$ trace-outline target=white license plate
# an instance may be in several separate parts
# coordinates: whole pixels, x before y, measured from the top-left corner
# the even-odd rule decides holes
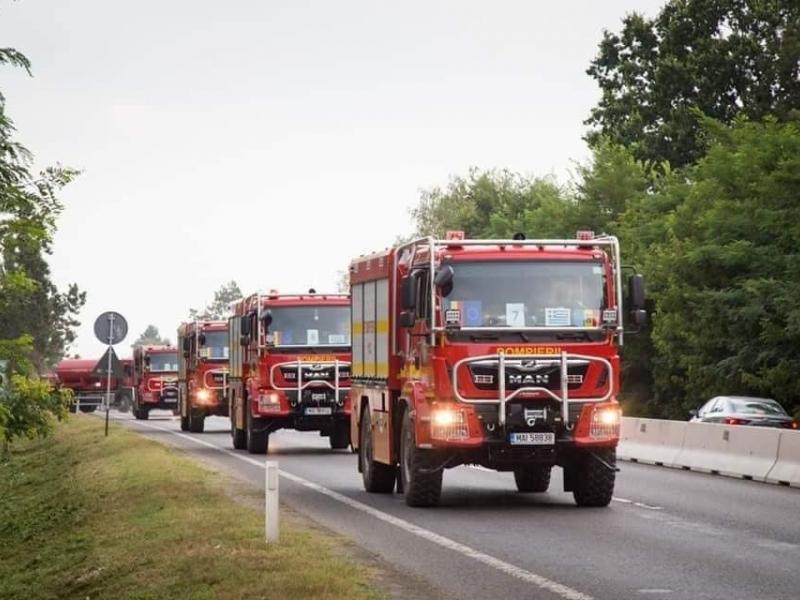
[[[332,415],[332,407],[308,407],[304,410],[306,415]]]
[[[173,404],[173,403],[177,403],[177,399],[175,398],[164,398],[163,401],[164,403]]]
[[[551,432],[519,432],[510,434],[510,444],[515,445],[555,445],[555,433]]]

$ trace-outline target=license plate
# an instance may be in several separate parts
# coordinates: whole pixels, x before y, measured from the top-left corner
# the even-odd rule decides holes
[[[171,404],[178,402],[176,398],[164,398],[164,400],[162,400],[166,403]]]
[[[306,415],[332,415],[332,407],[308,407],[304,410]]]
[[[551,432],[519,432],[510,434],[510,443],[513,445],[555,445],[555,433]]]
[[[327,395],[324,391],[320,393],[312,393],[310,398],[314,401],[323,401],[327,399]]]

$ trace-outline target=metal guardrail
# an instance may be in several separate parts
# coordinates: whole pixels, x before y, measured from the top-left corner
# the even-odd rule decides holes
[[[523,393],[536,392],[541,392],[560,403],[563,422],[569,429],[569,402],[578,402],[582,403],[601,402],[608,400],[614,394],[614,381],[612,364],[606,359],[601,357],[570,353],[562,351],[556,360],[553,354],[515,354],[510,359],[504,352],[465,358],[458,361],[454,364],[452,374],[452,384],[455,397],[462,402],[476,404],[498,404],[498,421],[500,426],[504,426],[506,422],[506,403]],[[510,360],[538,360],[553,362],[557,360],[560,367],[560,395],[545,387],[539,386],[523,386],[506,394],[506,363]],[[578,360],[588,362],[598,362],[604,365],[607,370],[608,392],[600,397],[578,398],[569,399],[568,369],[570,360]],[[463,366],[478,362],[496,362],[498,366],[498,398],[466,398],[459,389],[459,369]]]

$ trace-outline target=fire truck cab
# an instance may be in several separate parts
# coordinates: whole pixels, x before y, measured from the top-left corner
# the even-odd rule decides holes
[[[519,492],[546,492],[553,465],[564,467],[564,490],[572,492],[577,505],[606,506],[613,494],[621,413],[617,398],[620,387],[618,346],[623,342],[623,295],[619,244],[616,238],[580,232],[577,239],[525,240],[521,234],[510,240],[466,240],[461,232],[451,232],[445,240],[426,238],[355,260],[350,265],[353,353],[351,434],[366,491],[389,494],[396,484],[410,506],[430,506],[440,502],[443,470],[467,463],[513,473]],[[636,324],[645,326],[644,291],[640,275],[629,279],[629,308]]]
[[[350,323],[350,304],[348,294],[319,294],[311,290],[305,294],[256,293],[235,303],[229,320],[230,350],[228,395],[233,447],[255,453],[267,453],[270,433],[282,428],[319,432],[329,438],[331,449],[344,449],[349,445]]]
[[[133,354],[133,414],[136,419],[145,420],[149,418],[149,411],[155,409],[166,409],[177,413],[178,401],[177,375],[178,371],[178,356],[176,348],[169,346],[135,346]]]
[[[229,352],[228,341],[228,325],[226,321],[197,321],[183,324],[177,330],[179,348],[178,393],[181,430],[198,433],[203,432],[205,417],[214,415],[228,416],[228,406],[226,394]]]

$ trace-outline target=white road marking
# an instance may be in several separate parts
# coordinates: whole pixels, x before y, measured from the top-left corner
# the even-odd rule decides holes
[[[673,592],[669,589],[653,588],[655,589],[640,589],[636,591],[641,594],[668,594]]]
[[[570,587],[529,571],[460,543],[400,518],[396,517],[291,473],[281,470],[279,475],[293,482],[318,492],[418,537],[460,554],[523,581],[537,586],[567,600],[594,600],[593,597]],[[206,441],[162,427],[139,421],[137,425],[166,432],[181,438],[209,447],[260,468],[264,468],[264,462],[218,446]]]

